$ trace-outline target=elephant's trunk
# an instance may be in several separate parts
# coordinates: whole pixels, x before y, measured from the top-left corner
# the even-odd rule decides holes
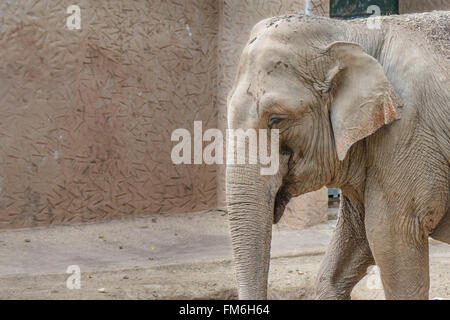
[[[235,165],[227,167],[227,203],[233,250],[237,275],[239,299],[267,299],[267,285],[269,266],[272,229],[272,224],[274,217],[274,209],[275,195],[281,182],[260,175],[260,167],[256,165]]]

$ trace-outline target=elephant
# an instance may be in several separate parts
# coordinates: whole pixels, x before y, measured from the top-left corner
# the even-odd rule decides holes
[[[450,98],[449,63],[425,39],[398,24],[371,28],[363,20],[347,21],[293,14],[263,20],[255,25],[241,54],[234,83],[227,100],[227,129],[255,130],[266,129],[269,135],[278,131],[279,146],[270,151],[279,153],[279,168],[274,175],[261,175],[259,163],[226,164],[226,199],[239,299],[266,300],[272,231],[272,225],[279,221],[290,198],[325,187],[342,189],[338,220],[329,246],[321,263],[315,284],[315,299],[350,299],[352,289],[365,275],[369,266],[378,265],[386,299],[428,299],[430,286],[428,242],[430,237],[450,244]]]

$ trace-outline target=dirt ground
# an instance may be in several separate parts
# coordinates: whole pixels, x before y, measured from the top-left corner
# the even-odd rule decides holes
[[[0,235],[0,299],[222,299],[236,299],[236,286],[227,229],[226,217],[221,211],[192,214],[148,217],[126,221],[76,226],[2,231]],[[274,227],[272,256],[269,280],[269,299],[310,299],[316,274],[334,226],[332,222],[302,230]],[[431,281],[430,298],[450,299],[450,246],[434,241],[430,241]],[[358,284],[353,293],[353,299],[384,299],[378,276],[370,274]],[[66,286],[66,281],[70,275],[65,273],[67,265],[78,264],[81,269],[81,288],[69,290]]]
[[[23,275],[5,276],[0,279],[0,299],[174,299],[236,299],[235,281],[231,261],[216,261],[202,264],[191,263],[167,265],[144,268],[135,268],[93,272],[88,274],[84,274],[82,278],[82,285],[80,290],[68,290],[65,285],[68,275],[64,274]],[[272,260],[270,277],[269,294],[269,299],[313,299],[313,284],[322,255],[310,256],[276,258]],[[430,298],[450,299],[450,285],[449,280],[450,264],[437,261],[431,264],[431,283]],[[384,299],[383,291],[379,289],[370,289],[367,284],[369,280],[367,276],[358,284],[352,295],[352,299]]]

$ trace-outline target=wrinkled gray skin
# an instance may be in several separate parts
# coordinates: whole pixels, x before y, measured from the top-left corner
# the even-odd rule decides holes
[[[429,289],[428,236],[450,243],[450,211],[449,207],[450,173],[450,97],[448,63],[430,50],[422,39],[392,29],[370,30],[363,25],[356,26],[346,22],[297,15],[264,20],[255,26],[241,57],[237,76],[228,101],[228,128],[265,128],[280,129],[280,168],[277,175],[261,177],[258,165],[227,165],[227,202],[240,299],[266,299],[272,224],[278,221],[289,198],[319,189],[324,186],[342,188],[342,197],[339,218],[333,238],[320,269],[316,284],[316,296],[321,299],[348,299],[355,284],[365,275],[368,266],[375,264],[379,266],[386,299],[428,299]]]

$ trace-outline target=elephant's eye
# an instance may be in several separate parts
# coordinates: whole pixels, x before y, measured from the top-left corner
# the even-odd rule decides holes
[[[268,125],[270,128],[274,125],[278,123],[279,123],[286,118],[286,115],[280,115],[276,114],[278,115],[273,115],[269,118]]]
[[[273,118],[269,120],[269,126],[271,126],[280,122],[281,122],[282,119],[278,118]]]

